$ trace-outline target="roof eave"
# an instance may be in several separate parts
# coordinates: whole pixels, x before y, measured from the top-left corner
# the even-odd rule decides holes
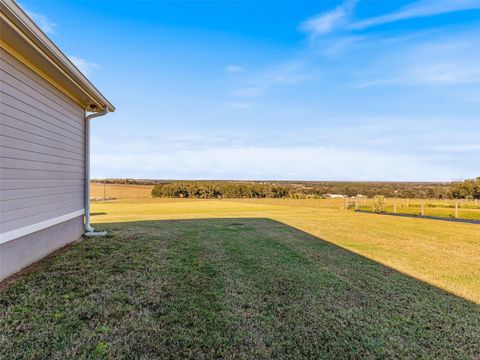
[[[91,104],[86,104],[86,111],[99,111],[106,107],[111,112],[115,111],[115,108],[100,92],[81,72],[72,62],[48,37],[30,18],[13,0],[0,0],[0,11],[39,49],[48,60],[55,64],[57,68],[63,71],[66,79],[81,90],[91,100]]]

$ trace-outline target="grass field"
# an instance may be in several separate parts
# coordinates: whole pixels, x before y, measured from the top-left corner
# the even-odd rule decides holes
[[[270,200],[263,201],[224,200],[150,199],[132,199],[118,202],[95,203],[92,208],[94,223],[105,223],[152,220],[215,218],[266,218],[278,221],[359,254],[480,304],[480,226],[472,224],[451,223],[424,219],[390,218],[371,214],[361,214],[338,208],[333,208],[333,200],[319,208],[303,207],[286,202],[271,206]]]
[[[480,203],[475,200],[441,200],[429,199],[425,200],[421,199],[387,199],[386,213],[395,213],[395,202],[397,214],[421,215],[423,203],[424,215],[429,216],[451,218],[455,218],[455,203],[457,203],[457,214],[459,219],[480,220]],[[365,204],[361,201],[357,204],[360,210],[373,212],[372,199],[368,199]],[[348,204],[351,209],[355,208],[354,200],[351,200],[349,204]]]
[[[480,226],[423,219],[400,218],[358,213],[338,208],[334,203],[313,207],[256,201],[153,199],[146,198],[94,203],[92,209],[96,228],[109,230],[108,238],[85,239],[64,252],[47,259],[0,292],[0,347],[5,358],[119,358],[123,357],[150,358],[335,358],[479,358],[480,341]]]
[[[95,200],[108,199],[120,199],[143,198],[147,198],[151,197],[151,190],[153,189],[153,185],[141,185],[119,184],[113,184],[91,183],[90,190],[90,197]]]
[[[455,202],[458,202],[458,218],[474,220],[480,220],[480,203],[476,200],[463,200],[409,199],[387,199],[387,205],[386,212],[390,213],[394,213],[394,202],[397,202],[397,212],[402,214],[421,215],[421,204],[424,203],[424,211],[425,215],[430,216],[453,218],[455,214]],[[110,199],[122,200],[123,199],[150,198],[153,185],[108,184],[91,183],[91,198],[95,200]],[[355,199],[337,199],[231,199],[231,201],[277,205],[283,205],[291,207],[335,208],[340,209],[346,206],[353,210],[355,207]],[[366,211],[373,211],[372,207],[373,199],[359,199],[357,204],[360,209]]]
[[[387,206],[385,210],[386,213],[394,213],[394,201],[397,205],[397,214],[421,215],[421,204],[424,203],[424,215],[437,217],[454,218],[455,212],[455,201],[458,205],[458,219],[480,220],[480,202],[473,200],[456,200],[420,199],[387,199]],[[231,199],[230,201],[276,205],[282,205],[293,207],[328,208],[341,209],[346,207],[351,210],[355,210],[355,199],[348,199],[336,198],[334,199]],[[357,200],[357,205],[359,210],[373,212],[373,199],[362,198]]]

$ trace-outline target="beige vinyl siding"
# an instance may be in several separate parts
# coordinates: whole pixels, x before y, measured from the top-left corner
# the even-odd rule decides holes
[[[4,50],[0,48],[0,231],[3,233],[71,213],[84,208],[85,145],[84,110],[73,101]]]

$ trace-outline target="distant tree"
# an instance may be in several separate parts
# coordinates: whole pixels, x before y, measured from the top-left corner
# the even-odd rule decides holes
[[[373,202],[374,206],[375,212],[381,213],[385,212],[386,208],[386,200],[385,196],[381,195],[376,195]]]
[[[469,179],[462,182],[456,182],[451,185],[451,197],[459,199],[480,199],[480,176],[475,179]]]

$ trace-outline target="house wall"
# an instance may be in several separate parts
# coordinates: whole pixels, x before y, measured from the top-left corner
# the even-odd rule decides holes
[[[0,237],[0,280],[6,263],[4,251],[7,247],[6,242],[15,241],[17,249],[22,249],[23,257],[12,257],[20,260],[22,267],[46,254],[40,245],[44,242],[47,253],[70,241],[76,240],[81,236],[82,228],[80,220],[84,207],[85,141],[84,110],[72,100],[5,51],[0,49]],[[51,226],[57,227],[64,222],[70,222],[69,230],[58,241],[42,241],[42,234],[36,239],[34,234],[27,235],[33,231],[40,231]],[[20,235],[25,237],[27,247],[19,246]],[[47,234],[62,235],[54,231]]]
[[[83,216],[80,216],[61,223],[7,242],[0,244],[0,281],[12,275],[21,270],[25,267],[41,259],[52,252],[78,239],[82,236],[83,228]]]

